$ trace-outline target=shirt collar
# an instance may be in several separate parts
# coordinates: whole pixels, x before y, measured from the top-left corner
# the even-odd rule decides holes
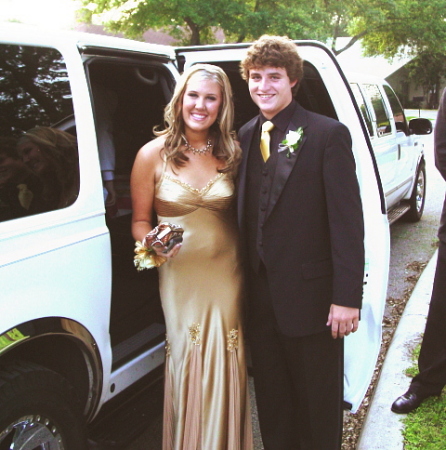
[[[288,106],[283,109],[278,113],[270,120],[274,125],[277,128],[284,133],[287,131],[289,124],[294,113],[297,105],[296,101],[293,99]],[[268,120],[260,112],[260,125],[261,125]]]

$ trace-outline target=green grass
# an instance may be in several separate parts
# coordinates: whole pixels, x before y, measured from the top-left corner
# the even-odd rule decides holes
[[[444,392],[440,397],[431,397],[425,400],[420,407],[402,419],[404,426],[402,433],[404,438],[404,450],[444,450],[446,447],[446,396]],[[413,366],[406,370],[406,375],[413,377],[418,373],[417,362],[420,349],[420,344],[415,347],[412,354]]]
[[[421,342],[419,342],[412,351],[411,358],[412,362],[412,366],[406,369],[405,371],[405,375],[412,378],[418,373],[418,365],[417,363],[421,347]]]
[[[441,398],[431,397],[423,402],[419,408],[402,419],[404,426],[403,433],[405,450],[444,450],[446,445],[446,397],[443,392]]]

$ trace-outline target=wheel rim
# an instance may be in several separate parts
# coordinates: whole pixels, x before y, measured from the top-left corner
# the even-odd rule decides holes
[[[418,212],[422,212],[421,211],[423,207],[425,194],[425,183],[424,174],[423,170],[420,170],[417,180],[416,193],[416,208]]]
[[[0,432],[0,440],[1,448],[19,450],[64,450],[62,438],[56,426],[49,419],[39,415],[32,415],[22,417],[10,424],[7,428]],[[4,446],[9,444],[9,448]]]

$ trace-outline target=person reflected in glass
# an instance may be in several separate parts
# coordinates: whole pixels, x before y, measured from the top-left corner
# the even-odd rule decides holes
[[[3,221],[25,216],[33,213],[34,207],[34,197],[40,190],[40,186],[38,180],[27,167],[17,153],[16,148],[16,139],[11,137],[0,137],[0,221]]]
[[[40,180],[42,184],[42,189],[38,202],[39,212],[49,211],[66,207],[72,204],[77,198],[79,191],[79,178],[78,155],[76,137],[64,131],[49,127],[40,126],[31,129],[19,138],[17,146],[18,153],[27,166]]]
[[[217,450],[253,448],[242,325],[242,272],[234,207],[234,180],[240,157],[240,149],[232,134],[233,110],[231,85],[224,71],[212,65],[194,65],[181,76],[171,101],[164,110],[165,129],[156,132],[157,138],[142,147],[135,160],[131,178],[133,210],[132,230],[134,238],[144,244],[147,236],[155,227],[152,217],[156,212],[158,223],[167,222],[184,228],[183,242],[169,250],[158,246],[153,252],[166,261],[159,267],[160,291],[167,331],[164,415],[163,449],[191,449],[199,448]]]

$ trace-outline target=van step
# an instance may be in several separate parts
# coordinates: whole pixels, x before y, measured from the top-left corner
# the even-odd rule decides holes
[[[158,323],[152,323],[150,326],[142,330],[128,339],[113,347],[112,351],[113,355],[113,368],[127,361],[131,355],[150,344],[153,346],[165,339],[165,325]]]
[[[387,215],[388,219],[389,225],[393,223],[405,214],[410,208],[411,207],[407,204],[399,204],[388,211]]]
[[[88,428],[89,433],[88,450],[123,450],[143,433],[150,429],[151,442],[143,446],[148,450],[161,448],[162,434],[163,390],[163,379],[158,378],[156,382],[141,381],[128,392],[122,393],[124,400],[116,404],[105,406],[94,421]],[[162,371],[158,371],[157,377],[161,375]]]

